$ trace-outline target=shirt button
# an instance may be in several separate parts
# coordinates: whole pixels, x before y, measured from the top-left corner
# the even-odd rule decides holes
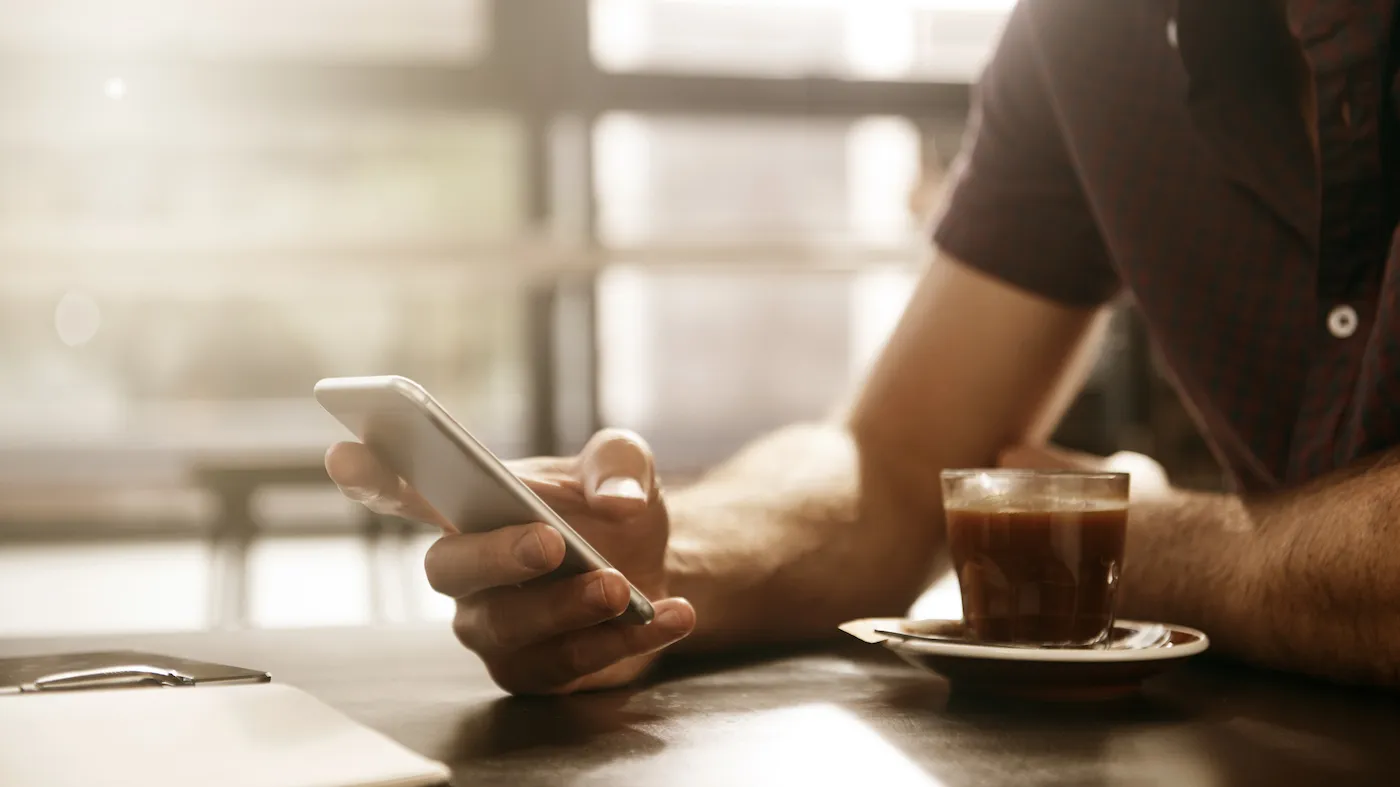
[[[1166,29],[1166,37],[1169,44],[1173,49],[1178,48],[1178,27],[1176,18],[1173,18],[1168,21]]]
[[[1356,332],[1358,325],[1358,315],[1354,308],[1348,305],[1340,305],[1332,309],[1328,314],[1327,323],[1328,329],[1332,336],[1339,339],[1345,339],[1350,337]]]

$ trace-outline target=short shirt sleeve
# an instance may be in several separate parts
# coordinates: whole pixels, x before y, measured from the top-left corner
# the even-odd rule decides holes
[[[1121,285],[1072,162],[1047,84],[1047,77],[1034,22],[1035,3],[1024,0],[1013,10],[1002,38],[978,85],[963,151],[954,170],[951,189],[934,230],[933,241],[944,252],[966,264],[1021,289],[1067,305],[1087,307],[1100,305],[1113,297]]]

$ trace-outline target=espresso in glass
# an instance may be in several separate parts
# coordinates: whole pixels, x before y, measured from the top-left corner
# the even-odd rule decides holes
[[[959,581],[966,627],[979,641],[1042,645],[1052,647],[1091,646],[1105,641],[1112,631],[1115,594],[1123,558],[1127,522],[1128,478],[1126,474],[1029,471],[972,470],[943,472],[944,501],[950,556]]]

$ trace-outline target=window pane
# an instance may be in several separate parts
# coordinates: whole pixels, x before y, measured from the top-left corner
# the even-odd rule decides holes
[[[420,248],[515,236],[523,223],[520,130],[510,118],[497,115],[460,114],[282,113],[257,117],[196,114],[151,115],[99,96],[88,115],[31,113],[0,126],[0,240],[10,261],[25,247],[46,251],[153,252],[301,247],[340,248],[375,244]]]
[[[478,58],[487,44],[486,0],[181,0],[0,0],[0,49],[114,55],[277,57],[310,60],[464,61]]]
[[[830,76],[855,79],[969,81],[975,78],[996,42],[1013,0],[895,0],[879,3],[857,0],[751,0],[742,3],[729,0],[591,0],[592,56],[604,70],[785,77]]]
[[[612,114],[601,119],[595,134],[599,233],[604,242],[620,246],[670,243],[761,241],[823,241],[894,244],[910,241],[915,224],[910,199],[920,174],[920,138],[912,124],[899,118],[870,117],[853,120],[711,119]]]
[[[792,422],[825,417],[858,380],[897,321],[918,273],[904,266],[880,266],[858,272],[804,272],[763,268],[756,264],[744,271],[615,268],[604,272],[599,285],[600,404],[605,423],[635,429],[651,440],[661,462],[669,471],[693,471],[720,460],[758,434]]]
[[[35,115],[0,128],[0,383],[0,439],[45,441],[143,438],[148,441],[319,440],[332,428],[307,400],[310,387],[320,376],[397,371],[420,379],[510,448],[521,442],[522,296],[498,255],[487,261],[467,248],[517,237],[522,227],[518,128],[507,118],[493,115],[292,114],[258,119],[191,114],[154,118],[128,116],[115,109],[82,123]]]
[[[367,544],[361,539],[351,536],[261,538],[254,541],[248,555],[249,564],[250,618],[255,627],[265,628],[368,624],[371,620],[369,571],[371,566]]]
[[[185,540],[96,543],[0,543],[0,600],[0,636],[49,635],[80,633],[193,630],[208,626],[208,547],[202,541]]]
[[[206,270],[148,269],[135,273],[122,269],[41,272],[0,286],[0,441],[136,440],[186,444],[269,441],[273,444],[319,441],[339,433],[308,399],[312,384],[322,376],[396,372],[417,378],[502,452],[517,451],[523,442],[525,373],[523,299],[519,283],[464,260],[363,269],[352,265],[316,265],[293,259],[283,266],[246,264]],[[64,334],[64,303],[85,302],[91,324]]]

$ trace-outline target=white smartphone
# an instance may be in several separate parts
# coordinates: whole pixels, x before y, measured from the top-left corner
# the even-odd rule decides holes
[[[563,565],[554,573],[577,574],[611,567],[607,560],[448,413],[421,385],[401,376],[325,378],[316,384],[314,392],[319,404],[346,427],[388,468],[408,482],[439,512],[463,532],[480,532],[517,524],[542,521],[557,530],[567,544]],[[629,606],[618,620],[645,625],[655,614],[647,598],[629,582]]]

